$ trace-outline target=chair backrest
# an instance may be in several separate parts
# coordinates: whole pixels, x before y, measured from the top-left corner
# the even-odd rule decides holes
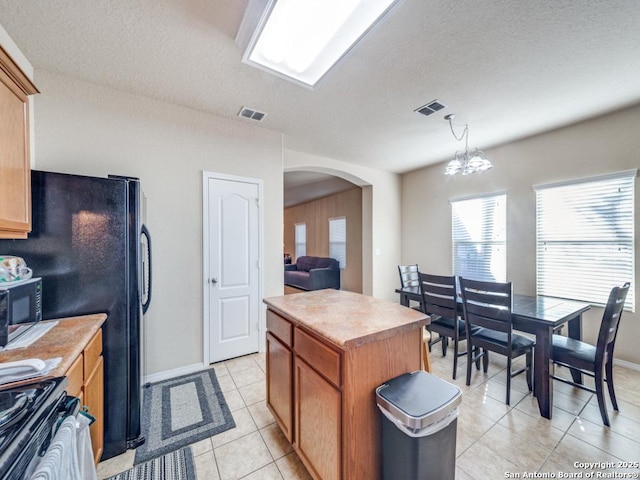
[[[420,285],[419,274],[419,268],[417,264],[412,265],[398,265],[401,283],[401,288],[410,287],[417,287]]]
[[[442,276],[420,273],[419,276],[423,300],[423,305],[424,313],[431,315],[436,315],[447,318],[457,319],[459,314],[456,291],[456,276]]]
[[[512,301],[512,286],[511,282],[504,283],[479,281],[459,277],[463,308],[463,314],[467,329],[467,335],[473,326],[478,326],[508,333],[510,344],[512,329],[512,319],[511,315]]]
[[[616,337],[627,294],[631,284],[628,282],[621,287],[616,286],[611,291],[604,311],[597,342],[596,349],[596,357],[600,357],[604,359],[606,350],[612,355]]]

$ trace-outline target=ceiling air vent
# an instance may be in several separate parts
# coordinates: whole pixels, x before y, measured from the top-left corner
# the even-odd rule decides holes
[[[263,112],[257,111],[257,110],[245,107],[242,107],[238,115],[241,117],[256,121],[262,121],[267,114]]]
[[[435,100],[431,102],[416,109],[415,112],[419,113],[423,115],[428,116],[436,112],[445,108],[445,105],[442,104]]]

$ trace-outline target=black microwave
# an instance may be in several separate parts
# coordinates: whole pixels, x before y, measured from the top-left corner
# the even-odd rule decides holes
[[[10,341],[14,340],[25,333],[38,322],[42,319],[42,282],[41,278],[33,278],[12,286],[3,286],[0,283],[0,347],[6,346]]]

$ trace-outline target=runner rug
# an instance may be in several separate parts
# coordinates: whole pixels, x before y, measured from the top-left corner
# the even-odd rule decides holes
[[[192,451],[190,447],[186,447],[135,466],[129,470],[108,478],[107,480],[196,480],[197,477],[195,471]]]

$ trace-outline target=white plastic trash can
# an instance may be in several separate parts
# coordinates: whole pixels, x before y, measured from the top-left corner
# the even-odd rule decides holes
[[[461,389],[423,370],[404,374],[390,380],[376,389],[377,404],[382,414],[382,456],[383,480],[454,480],[458,407],[461,401]]]

